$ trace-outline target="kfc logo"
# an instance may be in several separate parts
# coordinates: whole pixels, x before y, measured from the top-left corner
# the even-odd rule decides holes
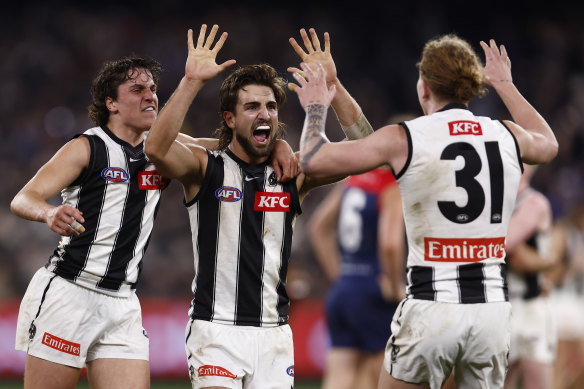
[[[480,123],[471,121],[454,121],[454,122],[448,122],[450,134],[451,136],[462,135],[482,135],[482,129]]]
[[[138,185],[141,190],[152,190],[163,189],[168,185],[168,180],[164,177],[156,170],[150,170],[148,171],[140,171],[138,174]]]
[[[254,211],[273,212],[290,212],[290,193],[283,193],[261,192],[256,192],[255,196],[254,207]]]

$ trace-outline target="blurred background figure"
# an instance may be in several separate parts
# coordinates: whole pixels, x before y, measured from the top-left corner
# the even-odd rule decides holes
[[[584,202],[580,202],[566,217],[561,219],[556,223],[552,234],[551,249],[553,257],[559,262],[558,266],[549,272],[549,278],[555,285],[550,297],[553,315],[557,323],[558,346],[554,377],[554,389],[575,389],[584,387]]]
[[[325,389],[359,388],[364,389],[377,387],[378,377],[382,365],[385,346],[390,335],[390,323],[398,303],[405,295],[404,272],[404,250],[405,242],[400,193],[391,170],[379,168],[363,174],[350,177],[336,186],[320,204],[310,221],[310,237],[317,258],[328,278],[334,283],[326,298],[326,317],[330,338],[330,348],[326,360],[323,385]]]
[[[549,287],[545,280],[543,272],[552,268],[557,262],[549,257],[549,246],[553,217],[550,202],[543,194],[530,186],[530,180],[537,167],[524,164],[524,169],[519,186],[515,208],[510,220],[506,243],[508,273],[507,278],[509,297],[512,306],[511,329],[511,341],[509,357],[509,368],[505,382],[505,389],[514,389],[520,384],[523,389],[552,389],[553,365],[557,343],[555,322],[548,299]]]

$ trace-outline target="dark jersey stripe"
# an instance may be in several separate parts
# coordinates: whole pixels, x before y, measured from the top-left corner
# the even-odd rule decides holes
[[[190,203],[199,202],[198,223],[199,227],[198,232],[197,245],[199,252],[199,257],[198,270],[196,276],[196,289],[192,305],[192,317],[205,320],[212,320],[213,312],[215,284],[216,264],[219,225],[220,205],[220,201],[216,201],[213,188],[221,187],[223,182],[224,176],[223,159],[209,156],[204,181],[198,194]]]
[[[435,298],[436,292],[433,285],[433,278],[434,272],[432,267],[420,266],[413,266],[410,273],[411,281],[410,293],[414,299],[431,300],[432,302]]]
[[[475,263],[458,266],[458,278],[460,294],[460,303],[480,303],[487,302],[484,283],[485,276],[483,270],[485,266],[481,263]]]
[[[254,208],[255,196],[256,191],[263,191],[265,180],[265,170],[262,165],[252,166],[242,166],[243,199],[240,228],[239,254],[238,269],[236,318],[235,325],[256,325],[262,313],[262,278],[264,267],[264,255],[263,234],[264,212],[256,212]]]
[[[136,151],[128,145],[123,147],[129,167],[130,181],[123,210],[123,214],[122,223],[117,235],[114,247],[112,251],[105,276],[100,281],[97,286],[103,288],[114,290],[118,290],[121,286],[126,277],[126,272],[129,262],[133,257],[137,242],[140,235],[142,222],[143,212],[146,205],[146,199],[147,191],[140,190],[139,185],[139,172],[144,169],[147,161],[140,144],[140,156],[136,162],[130,162],[129,155],[136,157]]]
[[[86,232],[76,237],[72,237],[63,254],[62,252],[62,261],[57,262],[54,273],[66,279],[73,281],[78,276],[85,266],[88,259],[89,252],[97,234],[101,211],[103,207],[105,192],[107,184],[105,180],[101,178],[101,171],[103,167],[108,166],[108,156],[107,147],[104,141],[97,136],[92,135],[87,137],[89,141],[91,152],[91,157],[89,165],[87,169],[88,173],[83,175],[88,179],[83,180],[80,187],[78,209],[82,211],[84,216]],[[54,253],[55,256],[61,256],[58,248]]]

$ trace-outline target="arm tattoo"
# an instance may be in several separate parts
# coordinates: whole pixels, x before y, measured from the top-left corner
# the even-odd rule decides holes
[[[325,134],[325,127],[327,112],[327,107],[320,104],[315,104],[306,106],[306,116],[300,142],[301,149],[300,158],[301,167],[305,172],[311,158],[316,154],[322,145],[329,142]]]

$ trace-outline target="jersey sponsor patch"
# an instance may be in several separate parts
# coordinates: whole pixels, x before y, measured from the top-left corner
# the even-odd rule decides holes
[[[215,195],[220,201],[227,202],[236,202],[242,199],[243,195],[241,191],[237,188],[227,186],[223,186],[216,190]]]
[[[290,212],[290,200],[291,198],[290,193],[257,192],[256,192],[255,196],[254,207],[254,211],[273,212]]]
[[[123,182],[127,181],[130,177],[130,176],[124,169],[117,167],[108,167],[104,169],[103,169],[101,173],[102,177],[108,181],[113,182]]]
[[[293,365],[289,366],[286,370],[286,372],[289,376],[294,377],[295,365]]]
[[[424,237],[425,257],[425,261],[446,262],[477,262],[491,258],[503,258],[505,254],[505,237],[475,239],[477,238],[434,238]]]
[[[198,375],[201,376],[217,376],[233,378],[237,378],[237,376],[226,369],[220,366],[207,365],[203,365],[198,368]]]
[[[460,121],[454,121],[448,123],[450,134],[451,136],[462,135],[483,135],[481,126],[479,122],[469,121],[464,120]]]
[[[140,171],[138,174],[138,184],[140,189],[145,190],[152,190],[163,189],[168,185],[168,180],[164,177],[156,170],[150,170],[146,171]]]
[[[68,341],[53,335],[47,332],[45,332],[42,338],[42,344],[59,351],[73,355],[80,356],[80,344]]]

